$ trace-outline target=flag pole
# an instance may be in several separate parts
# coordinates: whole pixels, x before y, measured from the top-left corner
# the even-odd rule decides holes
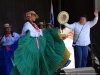
[[[59,12],[61,12],[61,0],[59,0]],[[61,24],[59,24],[60,30],[60,32],[62,32],[61,28]]]

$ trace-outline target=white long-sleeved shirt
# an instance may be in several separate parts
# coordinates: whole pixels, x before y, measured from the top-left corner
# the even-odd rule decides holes
[[[68,23],[66,23],[64,25],[69,28],[73,29],[74,30],[74,40],[73,41],[77,43],[75,45],[79,45],[79,46],[86,46],[90,44],[90,28],[93,27],[97,22],[98,21],[98,17],[95,17],[94,20],[91,21],[87,21],[84,25],[81,25],[79,22],[75,22],[73,24],[68,24]],[[81,29],[83,30],[81,31]],[[83,29],[82,28],[83,28]],[[78,37],[79,36],[79,37]],[[77,39],[78,39],[78,40]]]
[[[7,37],[3,36],[2,40],[1,41],[2,45],[5,46],[14,44],[14,42],[18,40],[20,37],[21,36],[17,33],[13,32],[13,38],[11,34]]]
[[[26,22],[24,25],[23,29],[22,30],[21,37],[25,35],[27,30],[30,30],[30,36],[33,37],[38,37],[41,35],[42,37],[43,34],[41,28],[40,31],[40,35],[38,33],[35,28],[30,24],[32,23]]]

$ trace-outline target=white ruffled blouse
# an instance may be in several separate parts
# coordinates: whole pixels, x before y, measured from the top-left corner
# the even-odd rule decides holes
[[[3,38],[1,40],[2,45],[5,46],[14,44],[14,42],[18,40],[20,37],[21,36],[17,33],[13,32],[13,37],[11,34],[7,37],[3,36]]]
[[[40,28],[40,33],[39,35],[35,28],[30,24],[32,23],[26,22],[24,25],[23,29],[22,30],[21,37],[25,35],[27,30],[31,31],[30,32],[30,36],[33,37],[39,37],[41,35],[42,37],[43,34],[41,29]]]

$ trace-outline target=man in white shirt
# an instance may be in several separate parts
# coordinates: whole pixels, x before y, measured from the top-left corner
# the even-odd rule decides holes
[[[73,29],[74,31],[74,41],[73,39],[74,43],[73,44],[75,56],[75,67],[77,68],[82,67],[86,67],[87,62],[88,50],[88,46],[90,43],[90,28],[91,28],[97,23],[98,19],[98,12],[97,9],[94,13],[95,17],[94,20],[90,21],[87,21],[87,20],[86,16],[81,16],[79,22],[75,22],[72,24],[65,23],[64,25],[69,28]]]

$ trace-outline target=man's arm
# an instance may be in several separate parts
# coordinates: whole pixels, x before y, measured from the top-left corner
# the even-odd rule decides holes
[[[66,26],[66,27],[74,30],[75,26],[75,23],[71,24],[65,23],[64,26]]]
[[[90,21],[90,27],[92,27],[97,23],[98,19],[98,13],[97,9],[94,13],[95,17],[93,21]]]

